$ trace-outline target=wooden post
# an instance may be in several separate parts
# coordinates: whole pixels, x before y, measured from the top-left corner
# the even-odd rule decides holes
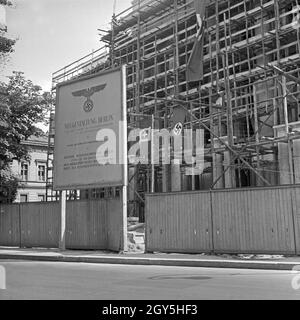
[[[226,53],[222,55],[223,60],[224,78],[225,87],[226,93],[226,100],[227,104],[226,108],[227,114],[227,142],[230,148],[232,148],[234,144],[233,131],[233,119],[231,99],[230,85],[229,78],[227,55],[227,50]],[[233,156],[233,155],[232,151],[228,150],[224,153],[224,164],[228,165],[228,166],[232,165],[233,166],[229,169],[227,174],[228,178],[226,184],[225,182],[225,187],[228,188],[233,188],[236,186],[235,181],[235,173],[234,164],[231,164]]]
[[[227,131],[228,145],[232,148],[234,144],[234,138],[233,119],[233,115],[231,97],[230,79],[229,68],[228,46],[227,39],[227,25],[226,27],[227,20],[226,15],[224,12],[225,42],[225,51],[223,55],[222,54],[223,63],[224,81],[226,94],[227,106]],[[229,169],[230,179],[229,185],[231,188],[236,187],[235,176],[235,172],[234,165],[233,167]],[[227,155],[224,155],[224,157],[228,157],[229,164],[232,162],[233,154],[230,150]]]
[[[65,251],[66,249],[66,191],[60,191],[60,231],[59,248],[61,251]]]
[[[285,131],[288,141],[288,158],[289,166],[290,180],[292,184],[295,184],[294,174],[293,161],[292,145],[291,141],[289,137],[289,129],[288,110],[287,90],[286,79],[286,78],[284,75],[282,78],[282,83],[284,102],[284,115],[285,127]]]
[[[193,131],[193,120],[192,115],[193,109],[193,105],[194,104],[190,103],[190,122],[191,135],[190,140],[191,138],[191,144],[192,154],[194,154],[194,148]],[[195,191],[195,168],[196,164],[193,164],[191,169],[192,171],[191,182],[192,186],[191,187],[192,191]],[[196,140],[196,135],[195,138]]]
[[[154,113],[152,116],[151,134],[151,193],[154,193],[155,191],[155,173],[154,156],[154,136],[155,122]]]
[[[128,251],[127,236],[127,223],[128,201],[128,193],[127,195],[128,189],[128,154],[127,143],[128,139],[127,134],[127,101],[126,72],[126,68],[125,64],[122,68],[122,96],[123,122],[120,142],[122,145],[121,151],[123,156],[123,167],[124,165],[123,174],[122,200],[122,205],[123,227],[123,251],[126,252]]]
[[[169,178],[170,180],[169,169],[170,167],[171,166],[162,164],[162,191],[165,192],[169,192]],[[165,129],[168,128],[168,123],[167,116],[165,113],[164,118],[164,127]]]
[[[122,206],[123,224],[123,251],[126,252],[128,251],[127,236],[127,201],[127,192],[128,188],[125,184],[122,188]]]
[[[258,114],[258,110],[257,93],[256,85],[254,83],[253,88],[253,92],[254,110],[254,123],[255,139],[257,146],[256,144],[257,163],[257,169],[260,173],[261,166],[260,165],[261,161],[260,156],[260,149],[258,145],[260,141],[259,132]],[[257,178],[257,186],[263,186],[263,181],[262,183],[261,179]]]

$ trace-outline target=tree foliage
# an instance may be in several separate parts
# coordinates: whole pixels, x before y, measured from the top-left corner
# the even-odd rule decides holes
[[[14,46],[16,42],[16,40],[8,37],[6,32],[0,30],[0,64],[5,64],[5,62],[7,59],[10,53],[12,53],[14,50]],[[11,4],[13,3],[7,0],[0,0],[0,5],[9,6],[13,5]]]
[[[11,172],[10,167],[10,163],[14,160],[20,161],[29,159],[28,150],[21,142],[27,140],[32,136],[40,136],[44,134],[35,124],[45,122],[49,110],[53,104],[53,100],[50,93],[43,93],[41,87],[33,84],[31,80],[27,80],[21,72],[14,72],[10,78],[8,83],[0,83],[0,188],[10,184],[15,185],[15,178]],[[14,192],[9,193],[14,194]]]
[[[0,52],[2,56],[13,52],[13,46],[15,45],[16,41],[12,39],[6,38],[3,34],[2,36],[0,32]]]
[[[0,0],[0,5],[4,5],[11,6],[12,4],[12,2],[8,0]]]
[[[0,169],[0,177],[1,181],[0,186],[0,204],[3,203],[12,203],[15,199],[17,194],[17,190],[19,186],[19,180],[17,176],[13,175],[9,167],[4,168]]]

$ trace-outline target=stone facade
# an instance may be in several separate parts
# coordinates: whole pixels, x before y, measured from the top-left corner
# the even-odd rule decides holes
[[[19,176],[21,180],[17,195],[16,202],[31,202],[46,201],[46,186],[47,164],[47,155],[48,141],[47,137],[42,137],[38,138],[34,137],[27,141],[22,143],[27,146],[29,150],[30,160],[28,161],[23,161],[19,162],[14,160],[12,164],[12,168],[13,172]]]

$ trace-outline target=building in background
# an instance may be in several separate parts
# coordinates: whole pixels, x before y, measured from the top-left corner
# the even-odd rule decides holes
[[[127,65],[127,113],[153,115],[161,119],[158,127],[172,129],[171,120],[174,109],[186,106],[192,113],[185,118],[184,128],[205,128],[205,170],[195,176],[186,175],[186,169],[189,164],[155,165],[155,192],[169,192],[283,185],[300,183],[300,81],[300,41],[299,0],[206,0],[204,25],[203,58],[199,63],[203,64],[202,81],[187,81],[186,72],[199,28],[194,0],[172,0],[142,1],[134,0],[131,8],[119,15],[115,15],[113,26],[101,39],[105,46],[53,74],[53,87],[60,82],[122,65]],[[129,198],[132,204],[129,214],[136,214],[143,201],[144,193],[151,190],[151,166],[140,165],[129,167]],[[140,128],[141,120],[138,116],[129,116],[129,127]]]
[[[21,143],[28,148],[30,159],[31,160],[18,162],[19,161],[14,160],[12,164],[12,169],[13,173],[19,176],[20,180],[20,184],[15,202],[38,202],[46,200],[46,181],[47,161],[48,139],[45,135],[45,137],[32,137],[28,140]]]

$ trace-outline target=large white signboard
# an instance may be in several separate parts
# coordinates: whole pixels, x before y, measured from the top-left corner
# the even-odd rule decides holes
[[[111,71],[68,82],[58,85],[57,90],[57,100],[55,122],[55,143],[54,166],[54,186],[55,190],[83,189],[116,186],[123,186],[126,168],[122,159],[127,146],[126,129],[126,123],[122,122],[126,117],[125,97],[126,93],[124,89],[124,69],[116,69]]]

